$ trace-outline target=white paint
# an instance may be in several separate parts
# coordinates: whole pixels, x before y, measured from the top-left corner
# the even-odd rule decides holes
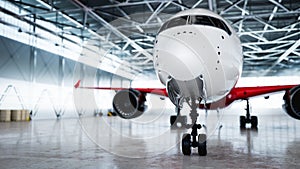
[[[154,68],[161,83],[165,85],[169,76],[177,80],[184,81],[188,81],[197,78],[201,75],[203,75],[207,95],[206,102],[212,102],[216,101],[227,95],[234,86],[241,74],[243,61],[242,48],[238,37],[233,29],[227,24],[232,34],[230,35],[223,30],[209,26],[201,25],[185,25],[168,28],[157,35],[154,51]],[[221,20],[226,23],[224,19],[210,11],[202,9],[195,9],[191,10],[186,10],[175,15],[171,19],[180,16],[201,15],[212,16]],[[195,87],[188,90],[193,91],[199,91]],[[200,94],[195,92],[195,96]]]

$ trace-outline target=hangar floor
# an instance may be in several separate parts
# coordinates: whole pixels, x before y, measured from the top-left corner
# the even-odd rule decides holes
[[[178,142],[185,130],[170,130],[169,123],[169,117],[171,110],[165,111],[169,113],[160,113],[154,116],[149,113],[142,118],[136,121],[124,121],[117,117],[88,117],[77,119],[45,120],[36,120],[29,122],[22,122],[0,123],[0,168],[92,168],[130,168],[207,168],[300,168],[300,164],[298,160],[300,156],[300,122],[292,119],[283,113],[282,109],[260,110],[258,130],[240,130],[238,120],[240,114],[233,113],[235,110],[228,109],[221,117],[222,128],[218,130],[218,123],[212,118],[207,120],[208,127],[217,129],[208,130],[208,155],[204,157],[197,156],[197,149],[193,150],[192,156],[183,156],[181,153],[180,143]],[[210,127],[208,123],[214,124]]]

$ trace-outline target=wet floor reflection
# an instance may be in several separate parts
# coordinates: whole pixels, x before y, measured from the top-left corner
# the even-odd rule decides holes
[[[170,130],[169,123],[169,114],[165,114],[158,116],[148,115],[143,118],[157,119],[148,123],[141,123],[138,121],[125,121],[116,117],[87,117],[79,119],[45,120],[38,120],[30,122],[22,122],[0,123],[0,164],[6,163],[8,168],[39,168],[42,166],[47,166],[46,168],[158,168],[195,168],[199,167],[230,168],[264,168],[268,167],[275,168],[299,168],[300,146],[300,125],[299,121],[294,120],[285,115],[280,108],[272,110],[261,110],[262,114],[258,115],[259,119],[259,126],[257,131],[249,128],[241,130],[238,123],[239,114],[233,114],[231,110],[224,114],[221,122],[223,127],[211,134],[208,141],[208,153],[207,157],[199,157],[196,149],[194,149],[191,156],[182,156],[180,142],[182,134],[187,130]],[[270,111],[273,113],[264,113],[264,111]],[[16,162],[10,163],[11,159]]]

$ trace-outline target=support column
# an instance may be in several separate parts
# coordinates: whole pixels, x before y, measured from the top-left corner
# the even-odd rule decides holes
[[[100,86],[100,81],[101,73],[99,69],[97,69],[96,78],[95,77],[96,81],[96,85],[99,86]]]
[[[82,63],[80,63],[80,75],[79,79],[83,80],[81,81],[84,82],[85,76],[85,65]]]
[[[59,67],[58,82],[60,84],[57,84],[61,87],[64,87],[64,82],[65,68],[65,58],[61,56],[59,58]]]
[[[110,75],[110,87],[112,87],[113,75]]]
[[[37,54],[36,47],[32,45],[31,47],[30,45],[30,62],[29,60],[30,64],[30,80],[32,83],[36,83],[36,74],[37,58]],[[37,32],[36,31],[36,27],[34,24],[33,29],[33,33]],[[36,15],[34,15],[34,22],[36,22]],[[34,42],[33,44],[35,44]]]
[[[37,60],[37,56],[36,47],[32,46],[30,48],[30,81],[34,83],[36,82],[36,72]]]

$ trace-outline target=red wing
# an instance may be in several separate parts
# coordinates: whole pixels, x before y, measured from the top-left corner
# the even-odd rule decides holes
[[[248,87],[239,87],[233,88],[231,92],[230,93],[230,99],[232,99],[232,101],[242,99],[247,99],[251,97],[268,94],[271,93],[288,90],[298,85],[282,85],[280,86],[266,86]]]
[[[298,85],[284,85],[282,86],[267,86],[247,87],[239,87],[233,88],[229,94],[224,98],[216,102],[207,104],[205,105],[201,104],[200,107],[201,108],[215,109],[220,108],[224,108],[226,107],[236,100],[248,99],[248,98],[257,96],[264,95],[271,93],[288,90]]]
[[[248,99],[248,98],[271,93],[288,90],[298,85],[281,85],[279,86],[267,86],[247,87],[237,87],[232,89],[230,93],[226,98],[226,106],[230,104],[235,100]],[[150,93],[159,95],[164,96],[168,96],[167,92],[165,88],[133,88],[131,89],[137,90],[143,93]],[[116,91],[128,89],[129,88],[120,88],[100,87],[81,87],[80,84],[80,80],[73,86],[76,88],[94,89],[109,90],[118,90]]]
[[[164,96],[168,96],[167,92],[165,88],[129,88],[131,89],[139,91],[142,93],[148,93]],[[128,88],[119,88],[103,87],[84,87],[80,86],[80,81],[81,83],[80,79],[74,86],[75,88],[90,89],[108,90],[114,90],[116,91],[130,89]]]

